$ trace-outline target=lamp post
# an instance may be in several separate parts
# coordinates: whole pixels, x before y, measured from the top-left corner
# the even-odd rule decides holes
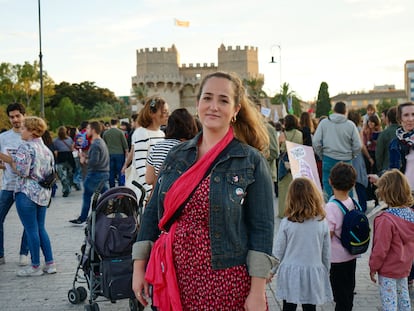
[[[39,58],[40,78],[40,115],[43,119],[45,117],[44,106],[44,98],[43,79],[43,69],[42,56],[43,58],[42,51],[41,31],[41,17],[40,0],[38,0],[38,9],[39,37]]]
[[[279,63],[279,89],[281,88],[282,82],[282,72],[281,55],[281,46],[280,44],[276,44],[271,47],[271,59],[270,63]],[[276,46],[279,50],[279,58],[278,62],[274,60],[276,59],[275,58],[273,54],[274,48],[276,48]]]

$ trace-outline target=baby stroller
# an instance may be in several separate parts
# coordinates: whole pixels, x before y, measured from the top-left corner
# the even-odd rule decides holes
[[[95,300],[101,295],[113,303],[121,299],[129,299],[129,306],[131,311],[140,311],[144,308],[136,299],[132,289],[133,262],[131,257],[132,247],[138,233],[142,212],[145,190],[141,185],[135,182],[134,185],[140,189],[141,196],[138,202],[135,192],[130,188],[121,186],[110,189],[100,196],[100,186],[94,193],[92,204],[92,211],[87,221],[85,232],[85,240],[81,248],[81,254],[77,254],[79,262],[76,271],[72,287],[68,292],[68,299],[73,305],[85,301],[88,295],[86,288],[82,286],[76,287],[76,283],[86,283],[89,290],[89,303],[84,306],[84,311],[99,311],[99,306]]]

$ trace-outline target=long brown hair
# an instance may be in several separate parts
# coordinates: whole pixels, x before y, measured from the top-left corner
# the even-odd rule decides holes
[[[323,220],[326,215],[324,208],[324,201],[322,195],[313,182],[308,178],[300,177],[294,179],[290,185],[287,193],[285,215],[290,221],[302,223],[306,220],[319,217],[319,220]]]
[[[259,113],[252,103],[246,95],[245,89],[239,77],[235,73],[219,72],[214,72],[204,77],[199,89],[199,92],[197,96],[197,100],[200,100],[204,85],[209,79],[214,77],[227,79],[232,82],[234,93],[234,99],[235,105],[240,107],[236,121],[232,124],[235,136],[241,141],[259,150],[263,153],[267,151],[269,146],[269,139],[267,131]]]

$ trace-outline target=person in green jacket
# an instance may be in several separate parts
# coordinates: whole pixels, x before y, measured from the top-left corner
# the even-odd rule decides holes
[[[377,140],[375,155],[378,172],[381,172],[389,168],[389,150],[388,148],[390,143],[396,136],[396,131],[399,126],[397,120],[397,107],[393,107],[388,110],[387,115],[388,126],[385,130],[381,132]]]

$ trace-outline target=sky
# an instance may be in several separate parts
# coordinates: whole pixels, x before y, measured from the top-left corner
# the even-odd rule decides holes
[[[203,1],[189,0],[41,0],[41,24],[43,68],[57,85],[61,82],[78,83],[91,80],[99,87],[111,89],[117,96],[131,95],[131,77],[136,74],[136,50],[144,48],[167,48],[175,44],[182,64],[197,63],[217,63],[217,50],[221,44],[228,46],[252,46],[258,48],[259,70],[265,77],[264,92],[274,96],[282,83],[288,83],[297,96],[304,100],[316,100],[321,81],[328,83],[330,97],[344,92],[369,91],[377,85],[392,84],[398,89],[404,89],[404,61],[414,59],[414,25],[412,21],[414,14],[414,0],[258,0],[254,1],[216,0]],[[22,64],[26,61],[32,62],[39,59],[39,35],[38,0],[0,0],[0,63]],[[174,19],[189,21],[191,26],[187,28],[174,26]],[[270,63],[272,55],[277,63]]]

